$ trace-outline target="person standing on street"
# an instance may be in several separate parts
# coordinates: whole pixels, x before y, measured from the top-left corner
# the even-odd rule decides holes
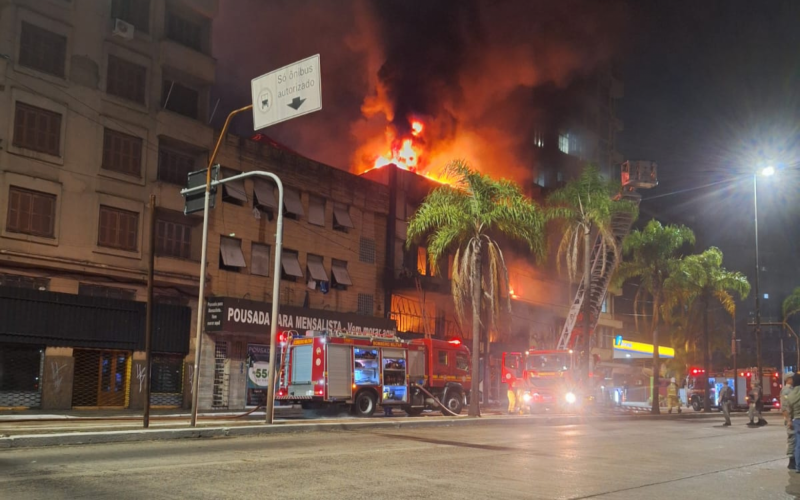
[[[751,390],[748,395],[749,408],[748,413],[749,421],[748,425],[766,425],[766,421],[762,416],[761,411],[763,404],[762,400],[763,394],[760,382],[756,380],[753,382]]]
[[[800,436],[797,435],[800,434],[800,374],[795,374],[793,377],[793,387],[786,397],[786,401],[791,425],[795,434],[795,446],[794,450],[795,470],[800,473],[798,466],[800,463]]]
[[[796,461],[794,456],[795,442],[795,432],[792,423],[788,398],[794,387],[793,382],[794,373],[790,372],[784,375],[784,385],[780,393],[780,397],[781,411],[784,418],[784,425],[787,432],[787,454],[789,457],[788,469],[796,469]]]
[[[725,419],[723,426],[731,426],[730,412],[734,399],[733,389],[727,384],[721,389],[719,403]]]
[[[667,389],[667,399],[668,413],[672,413],[673,406],[677,408],[677,411],[680,415],[681,411],[680,402],[678,396],[678,386],[674,377],[670,379],[670,383]]]

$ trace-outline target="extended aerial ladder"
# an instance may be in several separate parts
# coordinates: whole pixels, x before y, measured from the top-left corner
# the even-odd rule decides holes
[[[613,248],[606,248],[606,252],[602,251],[601,237],[598,233],[591,255],[590,286],[588,297],[585,288],[584,279],[581,279],[576,295],[572,303],[557,344],[557,350],[572,349],[577,343],[577,338],[584,334],[582,326],[576,329],[576,324],[583,311],[584,300],[589,300],[590,320],[590,333],[596,329],[603,303],[605,299],[610,281],[618,263],[617,259],[622,253],[615,253]],[[633,202],[638,206],[641,200],[641,196],[636,189],[647,189],[657,186],[657,166],[654,162],[644,161],[630,161],[623,163],[621,171],[622,189],[615,199]],[[621,248],[622,241],[630,232],[634,219],[632,214],[620,212],[614,215],[611,222],[614,238],[618,248]]]

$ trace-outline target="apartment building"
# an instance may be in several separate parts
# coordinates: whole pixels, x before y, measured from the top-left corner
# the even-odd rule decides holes
[[[103,2],[75,0],[0,1],[0,119],[0,407],[35,407],[47,409],[111,407],[138,408],[143,404],[145,283],[148,264],[150,194],[163,209],[180,210],[184,201],[174,194],[185,181],[187,172],[203,167],[213,131],[208,126],[208,92],[214,81],[214,61],[210,54],[211,23],[218,10],[216,0],[114,0]],[[186,357],[190,351],[192,295],[197,296],[197,266],[177,265],[165,256],[174,251],[169,230],[159,217],[155,279],[156,297],[152,404],[181,407],[186,397]]]

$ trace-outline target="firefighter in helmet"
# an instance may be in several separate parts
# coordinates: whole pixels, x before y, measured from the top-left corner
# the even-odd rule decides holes
[[[678,395],[678,386],[674,377],[670,378],[670,383],[667,389],[667,399],[668,413],[672,413],[673,406],[676,407],[678,413],[681,413],[680,401]]]

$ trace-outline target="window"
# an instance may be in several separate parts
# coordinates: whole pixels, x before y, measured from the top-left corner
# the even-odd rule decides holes
[[[565,134],[561,133],[563,134],[559,134],[559,141],[558,146],[560,151],[564,153],[569,154],[570,150],[569,148],[570,142],[569,134]]]
[[[253,242],[251,248],[251,273],[254,275],[265,276],[265,277],[269,276],[270,251],[270,247],[271,246]]]
[[[27,234],[35,236],[50,238],[54,238],[54,229],[56,196],[50,194],[33,191],[11,186],[9,190],[9,199],[6,230],[11,232]]]
[[[138,227],[139,213],[100,205],[99,223],[98,246],[112,248],[129,251],[136,251],[138,247]]]
[[[65,65],[67,38],[26,22],[22,22],[19,55],[19,64],[39,71],[63,78],[65,74]]]
[[[456,352],[456,369],[461,370],[468,371],[470,363],[469,362],[469,358],[467,354],[460,352]]]
[[[349,228],[354,228],[354,225],[350,216],[349,211],[347,206],[338,203],[334,205],[333,215],[334,213],[333,224],[333,229],[337,231],[347,232]]]
[[[286,217],[297,220],[304,215],[303,205],[301,201],[300,194],[297,190],[290,188],[284,188],[284,209]]]
[[[199,95],[198,91],[174,81],[165,79],[162,84],[162,107],[166,109],[193,119],[198,119],[198,107]]]
[[[320,226],[325,226],[325,200],[319,197],[313,196],[309,196],[309,210],[308,223]]]
[[[342,290],[346,290],[347,286],[351,286],[352,282],[347,269],[347,262],[335,259],[332,259],[332,286],[337,289]]]
[[[447,351],[441,350],[437,350],[437,361],[439,365],[443,366],[447,366],[448,364],[448,360]]]
[[[14,132],[13,145],[19,147],[55,156],[60,156],[61,120],[61,114],[26,104],[18,101],[15,109]]]
[[[417,270],[420,276],[425,276],[428,274],[427,271],[428,260],[427,251],[425,247],[417,247]]]
[[[361,237],[360,239],[359,252],[359,261],[365,263],[374,264],[376,260],[376,243],[374,239],[370,239]]]
[[[190,259],[192,247],[191,243],[192,233],[192,225],[184,224],[175,221],[162,219],[157,219],[156,224],[156,255],[181,259]]]
[[[239,179],[237,180],[228,182],[222,185],[222,201],[242,206],[247,202],[247,196],[244,184],[244,179]],[[229,178],[240,174],[241,172],[234,171],[223,167],[222,172],[222,178]]]
[[[107,72],[106,93],[141,104],[145,104],[146,86],[146,68],[137,64],[130,62],[115,56],[109,55],[108,62]]]
[[[254,179],[254,203],[257,208],[266,213],[270,221],[272,219],[273,211],[279,207],[274,192],[274,183],[260,179]]]
[[[49,279],[27,276],[7,274],[0,274],[0,286],[9,287],[20,288],[44,291],[49,290]]]
[[[307,273],[309,277],[309,286],[311,286],[313,281],[314,288],[321,282],[325,282],[329,281],[328,276],[323,264],[323,258],[317,255],[309,254],[307,256]]]
[[[149,33],[150,5],[150,0],[112,0],[111,19],[120,19],[134,25],[136,32]]]
[[[601,312],[603,313],[607,313],[608,311],[608,297],[605,297],[603,301],[601,307]]]
[[[135,300],[136,294],[136,290],[123,288],[83,283],[79,283],[79,287],[78,294],[87,296],[100,297],[131,301]]]
[[[241,247],[241,240],[229,237],[221,236],[220,239],[220,246],[219,269],[232,272],[239,272],[241,269],[246,267],[244,256]]]
[[[192,154],[160,145],[157,178],[162,181],[178,185],[186,185],[189,173],[195,170],[196,160]]]
[[[533,144],[536,146],[541,148],[544,147],[544,135],[542,131],[538,128],[535,128],[533,134]]]
[[[141,178],[142,146],[143,142],[141,138],[120,132],[105,127],[104,136],[102,167],[103,169]]]
[[[303,276],[298,257],[298,252],[291,250],[283,249],[281,253],[281,270],[282,268],[281,280],[296,281],[297,278],[302,278]]]
[[[359,293],[357,301],[357,314],[368,316],[372,316],[374,313],[374,296],[371,294],[365,294]]]
[[[204,40],[208,31],[208,19],[203,19],[191,20],[169,9],[167,16],[166,34],[168,38],[174,41],[200,52],[204,52]]]

